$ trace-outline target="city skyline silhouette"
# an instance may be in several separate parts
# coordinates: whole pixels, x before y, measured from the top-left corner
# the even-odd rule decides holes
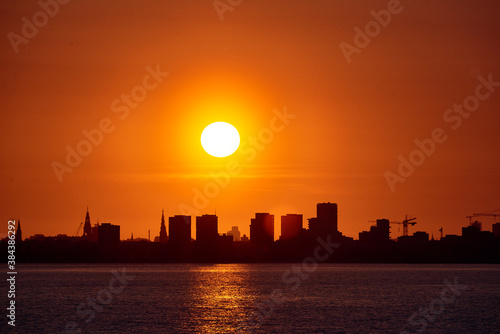
[[[308,219],[305,227],[302,214],[288,214],[281,217],[280,225],[283,232],[279,237],[275,236],[275,216],[270,213],[256,213],[250,220],[250,235],[241,234],[237,225],[225,233],[219,232],[218,217],[215,213],[196,216],[193,225],[191,216],[183,215],[169,216],[167,225],[163,209],[157,234],[153,231],[153,241],[149,230],[147,238],[134,238],[133,234],[127,239],[121,237],[119,225],[97,222],[92,225],[88,207],[85,216],[85,222],[81,223],[75,236],[60,234],[56,236],[46,236],[39,234],[22,239],[20,220],[17,224],[16,243],[23,262],[134,262],[138,261],[153,262],[281,262],[296,261],[308,254],[316,244],[335,244],[337,253],[327,261],[332,262],[401,262],[405,263],[420,262],[449,262],[500,263],[500,223],[493,223],[491,231],[482,228],[482,224],[471,216],[469,226],[463,226],[461,235],[449,234],[443,235],[442,228],[439,239],[423,231],[408,231],[409,227],[417,225],[416,217],[407,217],[401,222],[382,218],[375,221],[368,231],[360,231],[357,239],[343,235],[339,228],[337,203],[324,202],[316,204],[317,216]],[[403,235],[396,238],[390,238],[391,225],[403,225]],[[192,238],[192,225],[195,226],[196,238]],[[8,238],[4,238],[2,244],[6,247]],[[499,216],[497,212],[484,215]],[[464,251],[464,246],[470,250]]]

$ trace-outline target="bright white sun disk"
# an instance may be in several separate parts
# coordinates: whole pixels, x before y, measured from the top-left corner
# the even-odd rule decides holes
[[[207,126],[203,131],[201,137],[201,144],[205,151],[209,154],[216,157],[225,157],[234,153],[240,145],[240,137],[236,128],[230,124],[225,122],[216,122]]]

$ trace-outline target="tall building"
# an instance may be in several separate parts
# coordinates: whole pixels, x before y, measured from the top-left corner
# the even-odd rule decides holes
[[[168,242],[168,237],[166,229],[165,221],[164,216],[164,212],[162,209],[161,225],[160,227],[159,242],[164,243]]]
[[[229,231],[227,233],[228,236],[232,236],[233,237],[233,241],[237,242],[241,241],[241,234],[238,228],[238,226],[232,226],[232,229]]]
[[[86,213],[84,227],[83,236],[87,238],[90,238],[92,233],[92,228],[91,226],[89,214],[88,208],[87,206],[87,211]]]
[[[250,232],[250,241],[253,245],[258,246],[268,246],[274,242],[274,215],[267,213],[256,213],[254,218],[251,219]]]
[[[186,245],[190,243],[191,239],[191,216],[180,215],[176,215],[173,217],[169,217],[169,242],[173,244],[180,245]]]
[[[16,229],[15,238],[16,243],[21,242],[23,240],[22,237],[22,232],[21,227],[20,220],[18,220],[18,224]]]
[[[316,238],[317,237],[327,238],[329,235],[333,237],[338,235],[338,207],[336,203],[326,203],[317,203],[317,217],[309,219],[309,229],[312,236]]]
[[[297,237],[300,233],[303,227],[303,214],[288,214],[281,217],[281,235],[280,240],[291,240]]]
[[[215,215],[203,215],[196,217],[196,239],[197,243],[205,245],[211,245],[215,246],[217,242],[219,236],[218,231],[218,217]]]

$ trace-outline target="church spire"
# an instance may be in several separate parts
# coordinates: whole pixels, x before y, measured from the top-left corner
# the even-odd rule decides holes
[[[15,236],[16,240],[16,242],[18,242],[22,241],[22,232],[21,227],[20,220],[18,220],[18,223]]]
[[[84,231],[83,236],[85,237],[89,237],[91,236],[91,232],[92,228],[91,226],[89,213],[88,209],[88,205],[87,207],[86,216],[85,215]]]
[[[160,230],[159,241],[162,242],[166,243],[168,241],[168,237],[166,229],[165,221],[164,216],[164,211],[162,208],[162,213]]]

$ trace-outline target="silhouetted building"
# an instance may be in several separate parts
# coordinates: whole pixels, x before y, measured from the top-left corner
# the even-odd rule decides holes
[[[92,228],[91,226],[89,214],[88,208],[87,206],[87,211],[86,213],[84,226],[83,233],[83,237],[90,238],[90,237],[92,233]]]
[[[281,233],[280,240],[291,240],[299,236],[301,232],[303,225],[303,214],[288,214],[281,217]]]
[[[425,242],[429,241],[429,234],[425,232],[421,231],[418,231],[413,233],[413,237],[419,242]]]
[[[204,215],[196,217],[196,241],[200,244],[206,246],[214,246],[217,242],[219,236],[218,231],[218,217],[215,215]]]
[[[413,244],[424,243],[428,241],[429,241],[429,233],[420,231],[416,231],[418,232],[413,233],[413,235],[405,235],[398,237],[398,242],[401,243],[409,243]]]
[[[496,238],[500,237],[500,223],[495,223],[493,224],[492,225],[492,232]]]
[[[481,223],[480,223],[476,221],[469,226],[465,227],[462,227],[462,237],[470,239],[475,239],[479,237],[481,230]]]
[[[173,217],[169,217],[169,242],[173,244],[180,245],[188,245],[191,241],[191,216],[180,215],[176,215]]]
[[[23,241],[22,237],[22,233],[20,221],[19,219],[18,222],[15,235],[15,239],[16,243]]]
[[[248,237],[248,236],[245,235],[247,234],[243,234],[243,236],[242,236],[240,241],[243,242],[248,242],[250,241]]]
[[[97,230],[98,242],[104,244],[112,244],[119,243],[120,239],[120,226],[118,225],[113,225],[109,223],[104,223],[97,226]]]
[[[261,247],[267,247],[271,245],[274,241],[274,215],[267,213],[256,213],[254,218],[251,219],[250,232],[250,241],[254,246]]]
[[[336,203],[326,203],[317,203],[317,217],[309,219],[309,228],[311,236],[315,238],[320,237],[326,239],[329,235],[333,237],[338,235],[338,207]]]
[[[378,219],[375,226],[371,226],[369,231],[359,232],[359,239],[361,242],[376,243],[382,243],[390,241],[390,223],[388,219]]]
[[[241,234],[238,228],[238,226],[232,226],[232,229],[226,233],[228,236],[232,236],[233,237],[233,241],[237,242],[241,240]]]
[[[165,221],[164,216],[164,212],[162,209],[161,225],[160,227],[159,242],[164,243],[168,242],[168,237],[166,229]]]

